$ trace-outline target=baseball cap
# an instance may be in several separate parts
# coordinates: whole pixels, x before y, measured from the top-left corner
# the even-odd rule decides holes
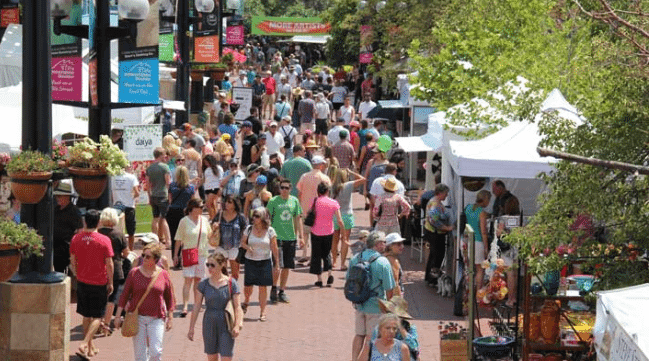
[[[342,138],[347,138],[348,134],[348,131],[344,129],[339,132],[339,137]]]
[[[345,121],[346,120],[342,117],[338,117],[336,121],[339,123],[344,123]]]
[[[188,123],[184,123],[182,126],[182,129],[185,131],[191,130],[192,129],[192,125]]]
[[[253,163],[249,165],[248,165],[246,169],[246,175],[249,176],[259,168],[259,166],[257,164]]]
[[[388,246],[395,243],[400,243],[404,241],[405,239],[398,233],[394,232],[387,235],[385,239],[386,241],[386,246]]]
[[[222,135],[221,138],[223,140],[227,140],[231,139],[231,135],[226,133]]]
[[[267,183],[267,177],[264,175],[259,175],[256,179],[256,184],[259,185],[266,185]]]
[[[231,158],[229,163],[232,164],[238,164],[238,159],[236,158]]]
[[[245,121],[242,123],[242,127],[252,127],[252,123],[249,121]]]
[[[266,139],[266,135],[265,133],[261,133],[260,135],[259,133],[258,140],[264,139],[264,140]]]
[[[276,121],[271,121],[269,125],[269,127],[273,127],[273,126],[277,127],[278,125]]]
[[[355,127],[360,128],[361,126],[359,122],[355,120],[354,120],[350,122],[350,127]]]
[[[319,155],[316,155],[312,157],[311,163],[314,165],[324,164],[326,163],[325,158]]]

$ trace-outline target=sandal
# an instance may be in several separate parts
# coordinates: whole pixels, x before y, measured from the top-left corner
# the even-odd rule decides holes
[[[113,329],[107,325],[103,323],[100,326],[99,331],[106,337],[111,336],[113,332]]]
[[[241,307],[243,311],[244,314],[246,314],[248,306],[248,303],[241,303]]]
[[[180,313],[180,317],[183,318],[185,318],[187,316],[188,312],[187,311],[183,311]]]
[[[76,353],[76,354],[81,360],[85,361],[89,361],[90,359],[88,353],[88,348],[87,346],[81,347],[81,345]]]
[[[264,314],[262,314],[261,316],[260,314],[259,321],[263,322],[267,321],[266,315]]]

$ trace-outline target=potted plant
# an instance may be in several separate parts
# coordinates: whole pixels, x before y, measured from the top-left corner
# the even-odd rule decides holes
[[[0,176],[5,175],[6,175],[6,173],[5,168],[7,163],[11,160],[11,156],[7,153],[0,153]]]
[[[94,199],[99,198],[105,189],[107,184],[107,176],[121,174],[124,170],[128,163],[124,152],[120,150],[118,146],[112,143],[111,139],[106,135],[101,135],[99,144],[87,137],[68,147],[68,171],[72,175],[74,187],[81,197],[85,199]]]
[[[56,163],[47,155],[39,151],[29,150],[24,150],[10,160],[6,166],[6,170],[11,179],[11,189],[15,197],[23,203],[30,204],[36,204],[43,198],[47,190],[47,184],[51,177],[54,169],[56,169]]]
[[[22,223],[17,224],[11,220],[2,218],[0,221],[0,283],[8,280],[17,270],[20,263],[21,255],[32,255],[42,256],[42,237],[33,229]]]

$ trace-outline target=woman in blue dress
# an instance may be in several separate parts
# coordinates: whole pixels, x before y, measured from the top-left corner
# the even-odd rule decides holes
[[[243,313],[240,303],[240,290],[236,281],[227,275],[226,258],[221,254],[217,253],[209,256],[206,264],[210,276],[199,283],[195,291],[195,303],[192,313],[188,335],[189,340],[194,341],[194,329],[204,298],[206,307],[202,324],[204,348],[208,361],[223,361],[231,361],[233,356],[234,340],[239,334],[243,323]],[[226,305],[232,298],[235,314],[234,326],[231,333],[228,329],[225,311]]]
[[[407,345],[402,341],[395,339],[396,334],[401,332],[401,322],[397,315],[391,313],[381,316],[378,326],[379,333],[379,337],[370,343],[369,347],[365,347],[359,357],[359,360],[366,361],[411,361],[410,353]]]

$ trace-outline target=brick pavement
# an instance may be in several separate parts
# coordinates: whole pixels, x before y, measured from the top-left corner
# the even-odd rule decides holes
[[[291,304],[269,305],[267,311],[268,322],[258,322],[259,312],[256,289],[253,294],[250,306],[244,320],[244,328],[235,345],[235,360],[263,361],[307,360],[311,361],[350,360],[354,313],[351,303],[345,299],[342,290],[345,272],[334,270],[335,281],[332,288],[317,288],[313,285],[316,276],[308,274],[308,267],[300,267],[290,274],[287,293],[291,298]],[[406,298],[409,303],[409,309],[419,333],[422,360],[439,360],[439,339],[437,327],[439,321],[461,321],[461,319],[452,315],[452,299],[439,296],[423,282],[423,265],[410,258],[410,250],[407,246],[401,259],[406,278]],[[202,315],[197,321],[195,342],[191,342],[186,337],[190,318],[178,318],[178,309],[171,330],[165,334],[163,360],[168,361],[191,360],[205,360],[202,338],[200,334]],[[110,337],[99,336],[95,341],[100,353],[91,359],[98,361],[133,360],[133,342],[116,332]],[[81,339],[81,318],[76,313],[76,304],[72,304],[70,360],[77,360],[75,353]],[[356,222],[360,229],[369,227],[368,212],[362,209],[363,201],[359,195],[354,195]],[[170,271],[177,299],[181,300],[182,275],[181,271]]]

